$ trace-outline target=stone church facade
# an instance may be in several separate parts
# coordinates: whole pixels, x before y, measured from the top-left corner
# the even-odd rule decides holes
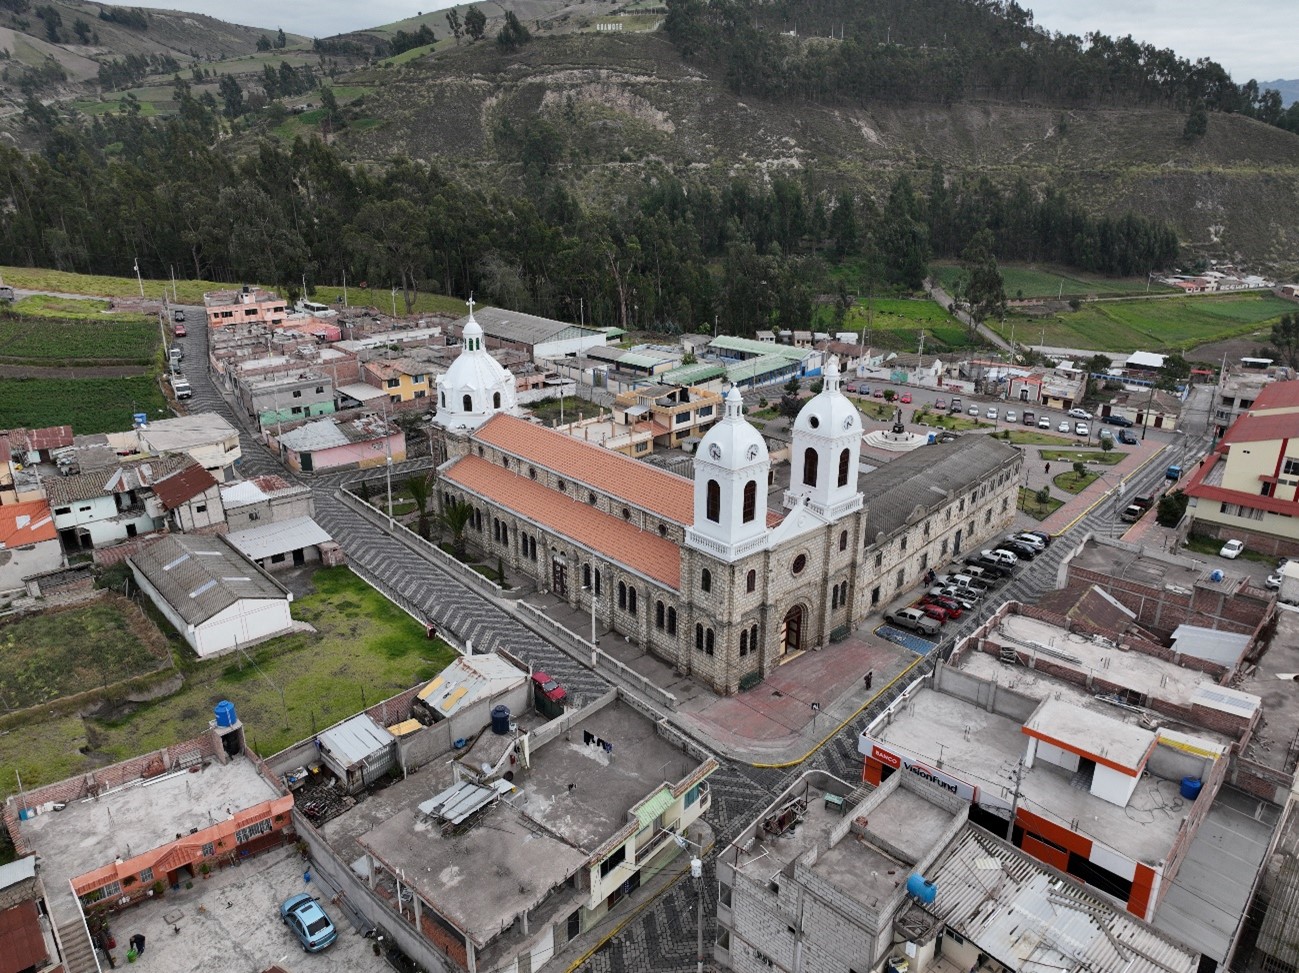
[[[739,390],[727,392],[724,418],[710,429],[696,449],[693,481],[512,416],[481,409],[494,393],[459,388],[438,411],[448,458],[439,468],[439,508],[463,501],[474,509],[467,535],[486,554],[585,613],[594,607],[600,622],[722,694],[735,694],[789,659],[838,639],[920,580],[925,571],[993,536],[1013,519],[1021,463],[1019,451],[986,437],[963,437],[954,444],[927,446],[860,477],[861,413],[841,392],[834,361],[827,365],[823,391],[806,403],[793,425],[791,480],[780,511],[768,511],[771,463],[763,436],[745,420]],[[467,374],[500,388],[506,380],[477,358]],[[473,415],[457,415],[457,397],[473,407]]]

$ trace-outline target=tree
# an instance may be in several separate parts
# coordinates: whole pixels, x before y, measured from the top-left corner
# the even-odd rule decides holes
[[[976,325],[981,324],[990,317],[1003,317],[1006,310],[1006,298],[1003,279],[992,251],[995,242],[990,230],[980,230],[970,242],[963,253],[963,292],[968,312]]]
[[[90,43],[92,32],[88,23],[83,19],[79,17],[74,21],[73,28],[74,32],[77,36],[80,43],[84,45]]]
[[[1107,436],[1105,437],[1101,437],[1100,441],[1100,445],[1102,452],[1107,453],[1115,448],[1114,440]]]
[[[270,50],[272,46],[272,43],[268,37],[263,34],[258,39],[255,44],[257,52],[266,52]]]
[[[446,19],[448,26],[451,31],[457,46],[459,45],[462,35],[462,27],[458,12],[455,8],[451,8],[446,14]]]
[[[326,131],[333,132],[346,127],[346,123],[333,91],[328,85],[322,85],[320,89],[321,105],[324,112],[321,122]]]
[[[1044,508],[1049,505],[1051,498],[1050,490],[1048,486],[1043,486],[1035,493],[1035,499],[1038,506]]]
[[[1085,463],[1081,461],[1075,461],[1072,465],[1072,469],[1074,476],[1076,482],[1081,481],[1087,472]]]
[[[428,514],[428,505],[431,494],[431,485],[425,476],[415,476],[410,479],[407,485],[418,512],[418,518],[417,531],[421,537],[427,540],[430,534],[430,526]]]
[[[1191,109],[1187,117],[1183,132],[1183,138],[1188,141],[1192,141],[1207,134],[1208,120],[1207,110],[1203,101],[1197,100]]]
[[[1188,499],[1182,491],[1178,490],[1164,495],[1159,500],[1156,512],[1156,519],[1159,526],[1170,528],[1176,528],[1183,518],[1188,504]]]
[[[487,18],[477,6],[472,6],[465,12],[463,20],[465,32],[474,43],[483,37],[485,31]]]
[[[463,560],[466,554],[466,546],[464,536],[465,531],[474,514],[473,508],[467,503],[460,501],[454,501],[444,509],[440,517],[442,524],[452,533],[453,541],[453,551],[457,559]]]
[[[530,32],[519,20],[516,14],[510,10],[505,10],[504,23],[497,36],[497,44],[500,49],[506,51],[514,51],[531,40]]]
[[[1272,328],[1270,338],[1270,344],[1286,365],[1291,368],[1299,368],[1299,314],[1288,313],[1283,315]]]
[[[218,85],[218,91],[223,103],[224,114],[231,119],[235,119],[241,116],[245,111],[243,91],[237,80],[228,74],[222,76]]]
[[[1165,357],[1156,380],[1156,387],[1167,391],[1174,390],[1186,383],[1191,373],[1191,367],[1189,363],[1180,353],[1175,353]]]

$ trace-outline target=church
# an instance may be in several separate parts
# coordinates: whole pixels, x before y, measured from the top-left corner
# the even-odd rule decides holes
[[[725,416],[704,435],[695,452],[693,480],[544,428],[519,416],[512,377],[487,353],[472,308],[457,359],[438,381],[438,415],[448,457],[438,470],[438,507],[464,502],[474,508],[468,533],[475,546],[582,611],[594,611],[606,626],[724,695],[752,686],[778,665],[838,639],[920,582],[925,572],[999,534],[1013,519],[1021,469],[1020,451],[988,436],[962,436],[954,443],[924,446],[868,473],[859,474],[863,415],[841,391],[837,361],[825,366],[822,391],[805,403],[793,424],[788,485],[772,510],[773,465],[764,436],[744,418],[741,392],[733,386],[724,397]]]

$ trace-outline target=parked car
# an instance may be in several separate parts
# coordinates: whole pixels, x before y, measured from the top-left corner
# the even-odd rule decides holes
[[[1019,543],[1024,543],[1036,548],[1040,551],[1045,549],[1048,544],[1035,534],[1028,532],[1021,532],[1010,537],[1009,540]]]
[[[1034,412],[1030,410],[1025,410],[1023,414],[1023,425],[1033,427],[1036,422],[1036,416]]]
[[[963,611],[969,611],[977,607],[978,597],[971,592],[967,592],[952,586],[936,585],[928,590],[931,596],[949,599],[959,605]]]
[[[958,397],[953,397],[950,404],[949,408],[952,413],[957,413],[962,411],[962,399]]]
[[[1061,433],[1066,433],[1070,432],[1071,425],[1067,419],[1065,420],[1061,420],[1056,430]]]
[[[983,578],[990,581],[1003,579],[1012,573],[1011,568],[999,561],[983,557],[981,554],[976,554],[966,559],[965,564],[967,568],[979,568],[982,572]]]
[[[1244,550],[1245,545],[1242,540],[1230,539],[1224,544],[1219,553],[1222,557],[1230,559],[1236,559]]]
[[[947,407],[947,401],[943,398],[937,398],[934,404],[934,408],[938,410],[945,410]]]
[[[844,387],[844,392],[855,394],[859,391],[859,387],[857,383],[853,382],[849,382]]]
[[[1118,442],[1125,445],[1136,445],[1138,441],[1135,436],[1134,436],[1125,429],[1121,429],[1118,435]]]
[[[1070,418],[1086,420],[1091,420],[1093,417],[1091,413],[1084,409],[1076,407],[1069,410],[1067,414]]]
[[[1031,546],[1016,541],[1006,540],[999,544],[997,550],[1006,551],[1012,553],[1020,560],[1032,560],[1038,555],[1039,551]]]
[[[1134,425],[1133,421],[1123,416],[1111,414],[1107,416],[1103,417],[1102,421],[1107,424],[1126,428],[1130,428]]]
[[[994,421],[998,419],[998,409],[995,407],[991,407],[987,409],[986,418]]]
[[[1017,411],[1008,409],[1005,414],[1005,420],[1009,423],[1014,423],[1018,421],[1018,416]]]
[[[187,337],[187,330],[184,324],[178,323],[173,326],[173,334],[175,338]]]
[[[873,392],[873,398],[884,398],[885,389],[876,387]]]
[[[317,901],[307,893],[298,893],[285,900],[280,907],[280,918],[298,940],[305,952],[321,952],[337,940],[337,931],[332,921]]]
[[[1280,589],[1283,580],[1283,576],[1280,573],[1269,575],[1265,583],[1267,588],[1275,590]]]
[[[1114,439],[1114,434],[1108,429],[1101,429],[1098,433],[1098,439],[1103,440],[1107,439],[1113,441]]]
[[[532,680],[536,694],[550,702],[562,705],[566,697],[566,689],[542,669],[533,671]]]
[[[961,603],[956,599],[946,595],[929,592],[922,598],[922,602],[940,607],[946,611],[950,619],[959,619],[963,613],[964,609]]]
[[[1165,476],[1166,480],[1173,481],[1179,481],[1182,474],[1182,468],[1178,465],[1170,465],[1166,470]]]
[[[884,619],[886,624],[916,632],[923,635],[937,635],[941,629],[941,623],[927,615],[919,609],[911,607],[907,607],[894,612],[885,614]]]
[[[1051,420],[1049,416],[1043,415],[1037,419],[1037,427],[1040,429],[1049,431],[1051,427]]]
[[[1081,422],[1076,422],[1074,428],[1074,434],[1081,438],[1090,438],[1090,430],[1088,424]]]
[[[899,401],[903,404],[912,404],[912,395],[908,392],[903,392],[900,397]]]
[[[1029,530],[1024,532],[1024,533],[1032,535],[1042,540],[1046,546],[1050,546],[1054,539],[1050,533],[1040,530]]]
[[[979,409],[977,405],[972,405],[967,409],[967,414],[972,417],[979,417]]]
[[[947,609],[940,605],[927,602],[922,599],[922,601],[913,606],[930,618],[943,624],[953,616],[949,613]]]
[[[980,552],[981,556],[985,559],[994,563],[1002,564],[1013,568],[1017,563],[1019,559],[1017,554],[1008,550],[999,548],[994,550],[990,550],[986,549]]]
[[[969,575],[961,573],[947,575],[938,575],[935,580],[936,584],[943,587],[951,587],[959,591],[965,592],[981,598],[987,594],[989,590],[987,586],[981,584]]]
[[[186,321],[186,316],[184,311],[180,309],[175,309],[173,312],[173,321],[178,323]]]

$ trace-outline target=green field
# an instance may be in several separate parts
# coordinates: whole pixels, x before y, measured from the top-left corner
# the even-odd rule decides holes
[[[1014,326],[1018,343],[1124,352],[1138,350],[1187,349],[1201,343],[1247,334],[1270,327],[1281,315],[1293,311],[1295,304],[1268,294],[1244,293],[1086,303],[1077,310],[1041,317],[1012,314],[995,329],[1007,338]]]
[[[430,677],[455,658],[454,651],[441,642],[426,640],[423,628],[345,568],[317,570],[313,578],[316,591],[293,602],[293,616],[315,625],[318,634],[296,634],[268,642],[249,653],[256,667],[241,654],[198,662],[184,645],[175,650],[186,681],[179,691],[108,722],[72,716],[24,727],[0,736],[0,798],[15,790],[14,768],[28,787],[59,780],[92,766],[82,748],[113,762],[192,737],[206,728],[216,702],[226,698],[234,702],[247,729],[247,738],[260,754],[267,755],[305,738],[343,718]]]
[[[7,426],[37,428],[54,425],[71,425],[77,435],[127,430],[131,428],[133,412],[147,412],[154,418],[170,418],[166,401],[155,378],[147,375],[121,378],[52,379],[39,378],[0,379],[0,414]]]
[[[73,320],[39,317],[0,317],[0,363],[71,367],[90,365],[129,364],[147,365],[156,357],[161,338],[157,323],[146,318],[127,321],[116,320],[106,315],[99,320]]]
[[[823,307],[814,318],[814,326],[817,330],[858,332],[866,345],[881,344],[913,351],[918,351],[921,331],[926,331],[927,346],[934,349],[963,347],[970,343],[966,328],[935,302],[927,299],[875,298],[869,301],[860,301],[848,310],[842,325],[834,325],[831,313]]]
[[[169,661],[162,638],[141,638],[141,620],[133,606],[123,600],[102,598],[94,602],[67,609],[24,616],[0,626],[0,714],[24,708],[153,671]]]
[[[1093,297],[1127,296],[1147,293],[1147,277],[1110,278],[1062,268],[1052,269],[1035,265],[1002,264],[998,266],[1003,278],[1005,292],[1009,300],[1042,298],[1085,299]],[[931,266],[931,274],[950,295],[961,274],[961,266],[954,264],[936,264]],[[1150,282],[1149,293],[1175,293],[1174,289],[1162,284]]]

